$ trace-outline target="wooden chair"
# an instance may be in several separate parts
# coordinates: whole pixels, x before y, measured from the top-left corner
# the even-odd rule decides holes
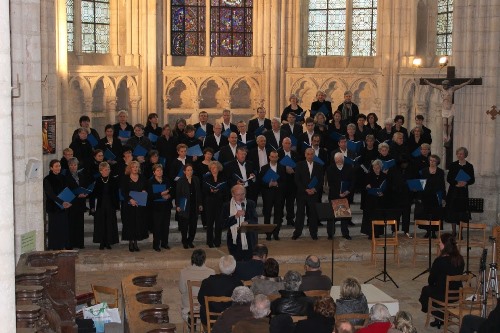
[[[194,293],[194,288],[200,289],[202,281],[195,281],[187,280],[187,284],[189,299],[189,321],[184,321],[183,326],[183,332],[185,332],[188,328],[190,333],[194,333],[197,327],[200,333],[202,332],[202,326],[200,320],[200,305],[197,297],[197,293]]]
[[[395,261],[396,259],[399,266],[399,252],[398,250],[399,246],[397,224],[397,220],[387,220],[387,228],[386,232],[390,232],[390,227],[394,227],[395,231],[391,236],[390,233],[387,237],[387,253],[393,253]],[[376,265],[376,260],[377,254],[383,254],[384,241],[384,237],[374,238],[376,226],[380,226],[384,227],[385,224],[383,220],[372,220],[372,245],[371,258],[372,262]],[[389,247],[393,246],[393,251],[389,251]],[[381,252],[376,251],[378,248],[382,249]]]
[[[317,298],[326,297],[330,296],[330,291],[328,290],[311,290],[307,291],[304,291],[305,295],[309,297],[315,297]]]
[[[248,287],[249,289],[252,286],[253,282],[252,280],[241,280],[244,286]]]
[[[298,321],[302,320],[306,320],[307,318],[307,316],[291,316],[293,322],[295,325]]]
[[[211,329],[212,325],[216,322],[218,318],[222,313],[210,311],[210,303],[231,303],[232,301],[231,297],[223,296],[205,296],[205,306],[206,312],[207,324],[206,328],[208,333],[211,333]]]
[[[96,304],[106,302],[109,308],[117,308],[118,306],[118,290],[119,289],[102,286],[95,285],[91,284],[91,287],[94,295],[94,299]]]
[[[341,314],[335,315],[335,322],[348,321],[352,323],[355,320],[363,320],[363,324],[361,325],[353,325],[356,330],[365,326],[367,323],[369,319],[369,314],[353,313],[349,313],[351,314]]]
[[[463,317],[467,314],[481,316],[481,306],[482,306],[480,297],[476,293],[477,289],[470,286],[465,286],[459,289],[459,306],[456,308],[451,308],[447,310],[448,314],[448,319],[444,327],[444,331],[447,332],[448,327],[451,325],[457,325],[459,329],[461,326]]]
[[[413,267],[416,263],[416,257],[419,255],[428,255],[428,245],[429,239],[422,237],[418,237],[417,231],[419,226],[429,226],[429,220],[415,220],[414,226],[413,249]],[[430,241],[435,244],[439,253],[439,242],[441,234],[441,223],[440,219],[435,221],[431,221],[430,224],[433,228],[437,227],[437,239]],[[425,251],[419,252],[417,250],[421,245],[425,245]]]
[[[449,314],[450,309],[459,307],[460,294],[460,290],[453,290],[449,289],[451,282],[461,282],[463,286],[470,286],[471,274],[467,274],[463,275],[456,275],[452,276],[448,275],[446,281],[445,300],[443,301],[439,300],[429,297],[428,304],[427,318],[426,319],[425,327],[428,327],[429,322],[431,317],[439,320],[443,320],[445,329],[444,328],[444,332],[448,332],[446,331],[447,326]],[[431,313],[434,312],[442,313],[442,317]]]
[[[487,246],[487,239],[486,235],[487,225],[484,223],[477,223],[469,222],[469,248],[476,247],[483,249]],[[461,221],[459,225],[459,233],[457,243],[460,251],[462,251],[462,248],[466,249],[467,243],[467,222],[463,222]],[[482,230],[482,235],[477,235],[477,232],[481,232]]]
[[[277,293],[278,294],[274,294],[266,295],[268,298],[270,302],[271,302],[277,299],[281,298],[281,294]]]

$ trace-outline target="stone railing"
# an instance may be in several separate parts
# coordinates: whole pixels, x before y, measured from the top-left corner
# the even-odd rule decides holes
[[[162,303],[162,288],[156,286],[156,279],[158,274],[154,272],[145,272],[141,273],[132,274],[122,279],[122,293],[124,309],[124,331],[128,333],[160,333],[165,332],[174,333],[176,330],[176,326],[170,323],[168,314],[169,306]]]
[[[46,332],[77,333],[77,327],[75,323],[75,308],[76,304],[75,293],[75,261],[78,251],[44,251],[42,252],[32,252],[21,255],[16,268],[16,315],[18,331],[22,329],[26,332]]]

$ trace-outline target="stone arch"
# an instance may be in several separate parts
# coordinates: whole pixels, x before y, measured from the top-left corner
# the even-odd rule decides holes
[[[376,113],[381,119],[381,114],[377,114],[381,111],[374,108],[375,103],[378,98],[377,84],[374,80],[370,79],[358,79],[352,83],[349,90],[353,92],[353,102],[357,104],[361,113],[366,114],[372,112]]]
[[[105,90],[104,83],[102,79],[100,79],[94,84],[92,94],[92,112],[101,112],[105,111]]]
[[[188,77],[177,77],[172,80],[168,85],[165,90],[165,104],[167,109],[178,108],[194,108],[193,100],[197,99],[196,91],[197,91],[195,83]]]
[[[68,110],[71,115],[71,118],[75,118],[80,116],[80,115],[84,114],[85,110],[85,99],[89,100],[91,98],[89,93],[89,89],[82,88],[82,83],[85,87],[89,88],[89,86],[85,83],[89,83],[82,78],[76,79],[77,78],[70,80],[69,87]]]
[[[118,83],[116,92],[116,96],[117,100],[116,109],[117,111],[124,110],[130,111],[130,99],[131,93],[126,79],[123,79],[118,81]]]
[[[332,102],[332,108],[335,109],[338,104],[342,103],[343,99],[343,93],[347,90],[348,84],[344,79],[340,79],[330,78],[322,84],[319,90],[324,91],[326,95],[326,99]]]
[[[200,97],[200,101],[199,108],[224,108],[228,107],[229,94],[229,88],[226,81],[219,77],[209,77],[201,84],[199,88],[198,95]]]
[[[318,84],[312,79],[301,78],[295,82],[292,86],[291,93],[295,94],[299,99],[299,103],[304,110],[307,110],[315,99],[316,94],[319,89]],[[288,102],[288,95],[287,97],[287,104]]]
[[[91,90],[92,92],[91,85],[88,79],[78,76],[74,76],[76,77],[72,77],[69,81],[69,85],[70,89],[73,85],[74,87],[74,82],[77,82],[79,87],[82,91],[84,99],[85,98],[91,98],[92,95]]]
[[[253,91],[251,86],[247,82],[246,78],[240,78],[231,86],[230,91],[230,109],[251,109],[252,105],[252,99]]]
[[[116,90],[117,88],[113,79],[107,76],[99,76],[97,80],[93,87],[93,89],[95,89],[95,85],[98,81],[102,81],[104,92],[104,96],[107,97],[116,97]]]

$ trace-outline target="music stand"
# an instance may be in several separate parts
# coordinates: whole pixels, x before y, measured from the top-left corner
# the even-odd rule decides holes
[[[475,277],[476,275],[470,271],[469,267],[470,253],[470,228],[469,228],[471,217],[471,212],[484,213],[484,198],[468,198],[466,204],[466,217],[467,217],[466,221],[467,227],[466,250],[466,269],[463,274],[471,274]]]
[[[423,271],[414,277],[412,280],[414,280],[423,275],[426,273],[430,272],[432,264],[432,234],[431,227],[432,229],[431,222],[434,220],[442,220],[441,208],[439,207],[430,211],[429,218],[428,223],[429,221],[428,230],[429,235],[428,240],[428,268]]]
[[[387,277],[398,289],[399,287],[394,280],[387,271],[387,220],[394,220],[398,221],[402,211],[397,209],[379,209],[375,211],[374,216],[371,220],[382,220],[383,218],[384,224],[384,267],[382,271],[378,274],[372,277],[363,283],[367,284],[370,280],[376,279],[383,282],[387,282]],[[383,279],[378,278],[383,274]],[[373,234],[372,237],[376,237]],[[394,231],[397,232],[397,230]]]
[[[272,233],[276,227],[278,225],[274,224],[244,224],[246,225],[242,225],[238,228],[238,232],[242,232],[249,233],[247,232],[264,233]]]
[[[335,223],[335,220],[333,208],[331,204],[329,203],[316,203],[316,210],[318,218],[318,221],[323,221]],[[332,285],[333,287],[334,271],[334,238],[332,234],[331,247],[331,279]],[[333,230],[335,227],[335,225],[333,225]]]

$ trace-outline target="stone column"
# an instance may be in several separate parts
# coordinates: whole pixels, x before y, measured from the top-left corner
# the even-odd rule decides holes
[[[269,111],[271,116],[273,117],[281,113],[279,109],[280,103],[280,76],[281,56],[280,58],[281,51],[280,34],[281,20],[280,11],[282,1],[272,0],[270,6],[270,12],[268,17],[270,25],[268,51],[269,49],[269,59],[267,72],[269,77],[269,89],[267,93],[268,94],[267,98],[269,102]]]
[[[117,123],[116,122],[116,112],[117,98],[115,97],[107,97],[106,100],[106,118],[108,119],[107,121],[111,124]]]
[[[15,270],[14,231],[13,187],[14,181],[12,163],[5,163],[0,174],[0,199],[2,214],[0,221],[0,234],[2,239],[0,243],[0,256],[2,264],[2,268],[0,274],[0,280],[3,286],[0,296],[0,304],[2,304],[2,310],[0,313],[0,321],[5,332],[16,332],[15,303]],[[2,1],[0,4],[0,65],[2,69],[0,76],[0,125],[4,133],[3,138],[0,142],[0,152],[5,160],[13,160],[12,143],[12,116],[13,112],[11,102],[11,51],[9,11],[9,1]],[[17,14],[15,24],[22,25],[22,17]],[[24,44],[17,44],[19,48]],[[13,81],[16,82],[16,76]]]
[[[141,111],[140,105],[141,97],[139,96],[131,96],[130,99],[130,110],[129,114],[130,118],[131,119],[133,124],[140,123],[142,118],[143,119],[145,118],[144,117],[141,113],[142,109]]]

